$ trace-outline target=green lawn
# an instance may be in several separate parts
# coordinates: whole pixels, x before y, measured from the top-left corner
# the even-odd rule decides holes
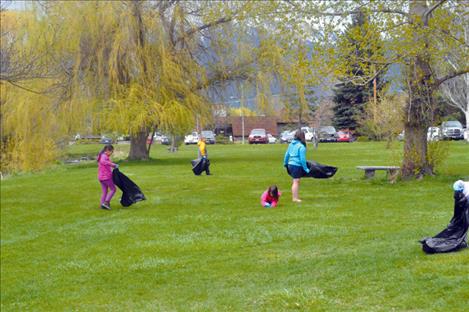
[[[178,153],[170,153],[160,144],[152,152],[153,161],[146,162],[121,162],[121,170],[135,181],[145,193],[147,200],[127,208],[119,207],[120,190],[112,201],[113,211],[98,210],[100,192],[95,161],[79,165],[60,165],[41,173],[13,176],[1,182],[1,311],[253,311],[467,311],[469,304],[469,250],[450,254],[424,255],[417,239],[435,234],[446,226],[452,215],[452,183],[459,178],[469,179],[469,145],[462,142],[451,142],[450,156],[436,176],[419,181],[388,183],[382,171],[372,180],[363,180],[363,172],[354,168],[358,165],[398,165],[401,147],[386,151],[383,143],[321,144],[318,150],[308,150],[308,157],[340,168],[335,177],[329,180],[302,179],[300,192],[301,204],[291,203],[290,179],[281,166],[286,145],[250,145],[208,146],[213,176],[193,176],[189,161],[197,155],[195,146],[183,146]],[[277,184],[283,195],[277,209],[267,209],[260,207],[259,196],[271,184]],[[68,157],[97,153],[99,145],[71,146]],[[116,155],[123,157],[128,146],[116,145]]]

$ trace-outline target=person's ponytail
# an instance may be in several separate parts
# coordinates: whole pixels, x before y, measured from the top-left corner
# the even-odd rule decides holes
[[[105,145],[98,155],[97,161],[99,162],[100,159],[102,155],[105,151],[113,151],[114,149],[114,147],[110,144],[106,145]]]
[[[101,157],[104,152],[106,147],[102,147],[104,148],[98,153],[97,160],[98,164],[99,162]]]

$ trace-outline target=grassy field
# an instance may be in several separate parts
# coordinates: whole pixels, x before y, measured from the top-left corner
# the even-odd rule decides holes
[[[142,188],[148,200],[124,209],[119,204],[120,190],[114,198],[111,212],[99,209],[100,190],[95,162],[76,165],[61,165],[41,173],[13,176],[1,182],[1,311],[286,311],[467,311],[469,304],[469,249],[450,254],[424,255],[417,239],[435,234],[446,226],[452,215],[452,183],[459,178],[469,179],[469,145],[459,142],[451,142],[449,159],[440,167],[439,175],[419,181],[388,183],[382,171],[372,180],[363,180],[363,172],[354,168],[358,165],[399,165],[400,146],[387,151],[382,143],[322,144],[318,150],[308,150],[308,158],[340,167],[338,173],[330,180],[302,179],[300,193],[303,203],[291,203],[290,179],[281,166],[286,145],[231,146],[208,146],[213,176],[193,176],[189,161],[197,155],[195,146],[183,146],[178,153],[170,153],[161,145],[152,150],[153,160],[139,163],[122,161],[120,169]],[[271,184],[277,184],[283,193],[278,209],[267,209],[260,207],[259,196]],[[100,145],[71,146],[67,157],[96,154]],[[124,158],[128,145],[117,145],[116,156]]]

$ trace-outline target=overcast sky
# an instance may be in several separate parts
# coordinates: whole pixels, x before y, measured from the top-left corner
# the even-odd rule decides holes
[[[2,7],[6,8],[8,10],[24,10],[26,2],[30,2],[32,1],[14,0],[15,1],[9,0],[1,0],[2,4]]]

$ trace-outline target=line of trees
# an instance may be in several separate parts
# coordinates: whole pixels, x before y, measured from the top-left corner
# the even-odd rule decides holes
[[[326,35],[341,33],[343,24],[352,16],[364,12],[369,18],[377,32],[381,34],[386,43],[387,54],[375,53],[369,57],[365,55],[349,55],[351,64],[359,64],[361,71],[359,76],[363,81],[363,85],[367,84],[393,64],[400,64],[404,69],[402,80],[407,96],[407,101],[404,112],[404,127],[406,135],[403,154],[402,173],[403,177],[419,177],[433,174],[433,166],[428,160],[427,139],[426,134],[433,118],[436,96],[442,84],[454,78],[469,73],[467,61],[462,62],[460,67],[440,66],[443,60],[451,54],[456,54],[461,61],[469,59],[468,45],[464,33],[464,25],[467,25],[467,13],[468,7],[466,1],[437,0],[433,1],[407,0],[385,1],[371,1],[360,0],[351,2],[313,2],[289,1],[285,3],[286,9],[293,6],[294,12],[288,18],[304,24],[306,28],[310,25],[323,25]],[[369,42],[368,36],[355,36],[356,42],[365,50]],[[354,81],[358,75],[347,75],[346,69],[342,67],[341,74]],[[336,68],[341,68],[341,64],[337,64]]]
[[[2,11],[0,97],[2,126],[2,168],[27,170],[42,166],[55,157],[53,151],[65,136],[86,129],[90,131],[115,131],[131,134],[130,159],[149,159],[146,137],[157,128],[179,135],[193,128],[196,115],[202,125],[211,119],[209,90],[223,87],[228,81],[245,82],[255,87],[259,109],[265,112],[272,111],[270,86],[272,81],[280,81],[284,91],[294,90],[297,95],[297,113],[300,117],[310,110],[310,87],[338,78],[346,84],[368,86],[392,64],[400,64],[405,69],[402,81],[407,93],[404,124],[406,133],[403,166],[403,177],[421,176],[434,173],[427,156],[426,130],[433,118],[435,97],[441,86],[446,86],[452,79],[468,73],[467,17],[466,1],[442,0],[429,1],[407,0],[385,1],[229,1],[123,1],[42,1],[29,3],[28,10],[19,12]],[[339,43],[345,28],[352,16],[367,16],[367,24],[372,25],[374,31],[352,31],[352,44]],[[50,153],[40,153],[38,144],[30,138],[46,138]],[[441,66],[444,58],[450,66]],[[28,155],[35,153],[34,162]]]

